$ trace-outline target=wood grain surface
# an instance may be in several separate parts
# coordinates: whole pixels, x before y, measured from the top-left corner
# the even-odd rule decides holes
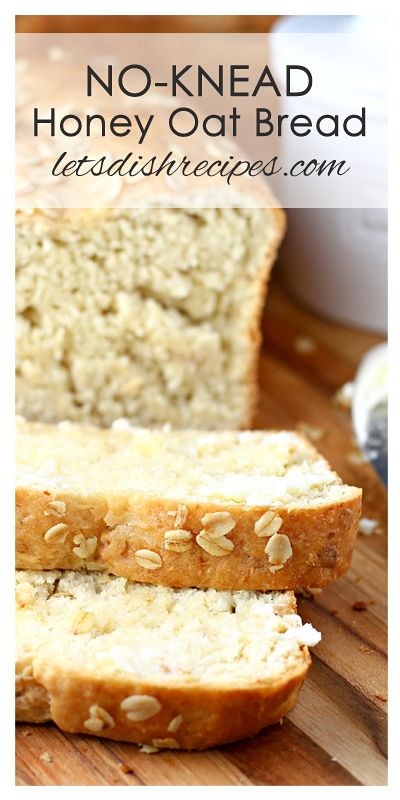
[[[264,341],[260,365],[260,401],[257,425],[261,427],[293,427],[303,422],[322,428],[323,436],[316,445],[346,482],[361,486],[364,490],[363,515],[379,521],[378,532],[370,536],[359,536],[350,573],[330,587],[310,597],[298,597],[299,610],[304,620],[312,622],[322,633],[322,642],[313,650],[313,665],[296,707],[282,723],[269,728],[254,738],[203,753],[165,752],[147,756],[132,745],[103,741],[94,737],[63,734],[52,725],[36,726],[21,724],[17,727],[17,785],[248,785],[385,785],[387,781],[386,763],[387,655],[386,628],[386,493],[368,464],[358,464],[349,415],[332,401],[332,394],[346,381],[352,379],[359,360],[365,351],[379,341],[377,337],[331,324],[297,307],[280,286],[278,274],[270,291],[263,325]],[[297,352],[294,345],[297,336],[310,336],[315,344],[313,351],[306,354]]]

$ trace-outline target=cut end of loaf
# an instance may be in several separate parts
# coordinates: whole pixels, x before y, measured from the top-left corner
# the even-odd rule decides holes
[[[127,417],[133,424],[154,425],[170,423],[178,427],[221,428],[244,428],[250,423],[256,391],[256,367],[259,339],[259,321],[267,280],[282,233],[281,211],[271,209],[106,209],[66,215],[62,220],[53,220],[40,213],[18,215],[16,238],[17,351],[17,412],[48,423],[66,419],[108,426],[118,417]]]
[[[24,488],[30,487],[89,494],[94,491],[109,497],[116,494],[129,496],[136,493],[149,497],[183,500],[189,497],[191,502],[222,504],[243,504],[249,507],[298,507],[306,508],[358,498],[360,490],[346,486],[307,440],[293,431],[258,431],[205,433],[201,431],[150,430],[130,427],[127,423],[116,423],[112,430],[100,430],[67,422],[54,426],[20,420],[18,426],[18,465],[17,486]]]

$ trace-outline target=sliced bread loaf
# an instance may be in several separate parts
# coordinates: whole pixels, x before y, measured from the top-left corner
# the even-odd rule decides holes
[[[254,734],[266,725],[276,722],[293,707],[310,664],[307,644],[316,644],[321,636],[308,624],[302,625],[292,593],[264,593],[186,589],[180,590],[134,583],[97,572],[17,572],[17,719],[34,722],[53,720],[61,729],[141,743],[158,748],[201,749]]]
[[[361,489],[344,485],[310,443],[297,433],[268,431],[207,433],[196,431],[145,430],[117,424],[111,431],[65,423],[56,426],[22,421],[18,425],[17,524],[17,567],[24,569],[102,569],[134,580],[171,586],[225,589],[280,589],[323,586],[348,570],[360,515]]]

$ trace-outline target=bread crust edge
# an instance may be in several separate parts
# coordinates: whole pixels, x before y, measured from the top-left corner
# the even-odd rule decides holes
[[[21,569],[97,569],[138,582],[152,583],[179,588],[188,587],[223,589],[274,590],[323,587],[347,572],[350,567],[361,511],[361,490],[356,488],[344,500],[306,508],[278,509],[266,506],[247,507],[237,503],[194,502],[188,499],[176,500],[146,497],[140,494],[129,497],[114,497],[110,508],[110,499],[96,493],[81,497],[70,492],[21,487],[17,490],[16,507],[16,568]],[[292,555],[280,570],[270,570],[269,557],[264,553],[268,538],[257,536],[254,531],[255,524],[268,509],[281,517],[282,523],[278,533],[288,535],[292,549]],[[204,550],[196,539],[203,527],[202,519],[205,513],[227,511],[236,523],[228,537],[235,547],[225,555],[218,557]],[[191,532],[192,539],[187,551],[178,553],[167,549],[164,537],[165,532],[174,529],[174,514],[179,503],[185,503],[188,518],[178,527]],[[95,551],[85,559],[74,554],[76,534],[97,540]],[[161,556],[161,565],[153,569],[144,567],[137,562],[135,553],[143,548]],[[46,531],[57,523],[66,524],[66,540],[46,542],[44,538]],[[66,513],[60,518],[45,515],[48,501],[60,500],[65,503]]]
[[[154,741],[166,740],[160,749],[200,750],[235,741],[254,735],[267,726],[279,722],[294,706],[311,663],[307,647],[303,646],[298,664],[287,671],[284,676],[267,683],[259,682],[250,687],[209,687],[196,684],[185,686],[162,686],[147,682],[120,678],[108,682],[96,675],[87,680],[80,673],[68,673],[57,666],[34,659],[32,677],[28,679],[16,701],[16,721],[38,723],[52,721],[65,732],[93,735],[84,725],[91,705],[95,704],[106,710],[114,722],[114,727],[106,727],[94,735],[113,740],[152,745]],[[144,722],[130,722],[120,707],[121,700],[133,694],[144,694],[156,697],[161,706],[160,712]],[[168,724],[178,715],[183,717],[177,732],[168,732]]]

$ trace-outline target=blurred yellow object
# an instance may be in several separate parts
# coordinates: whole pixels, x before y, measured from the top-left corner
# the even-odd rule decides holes
[[[269,32],[274,23],[279,18],[275,15],[123,15],[17,15],[16,20],[16,33],[23,33],[183,33],[240,33],[253,32],[260,33]]]

